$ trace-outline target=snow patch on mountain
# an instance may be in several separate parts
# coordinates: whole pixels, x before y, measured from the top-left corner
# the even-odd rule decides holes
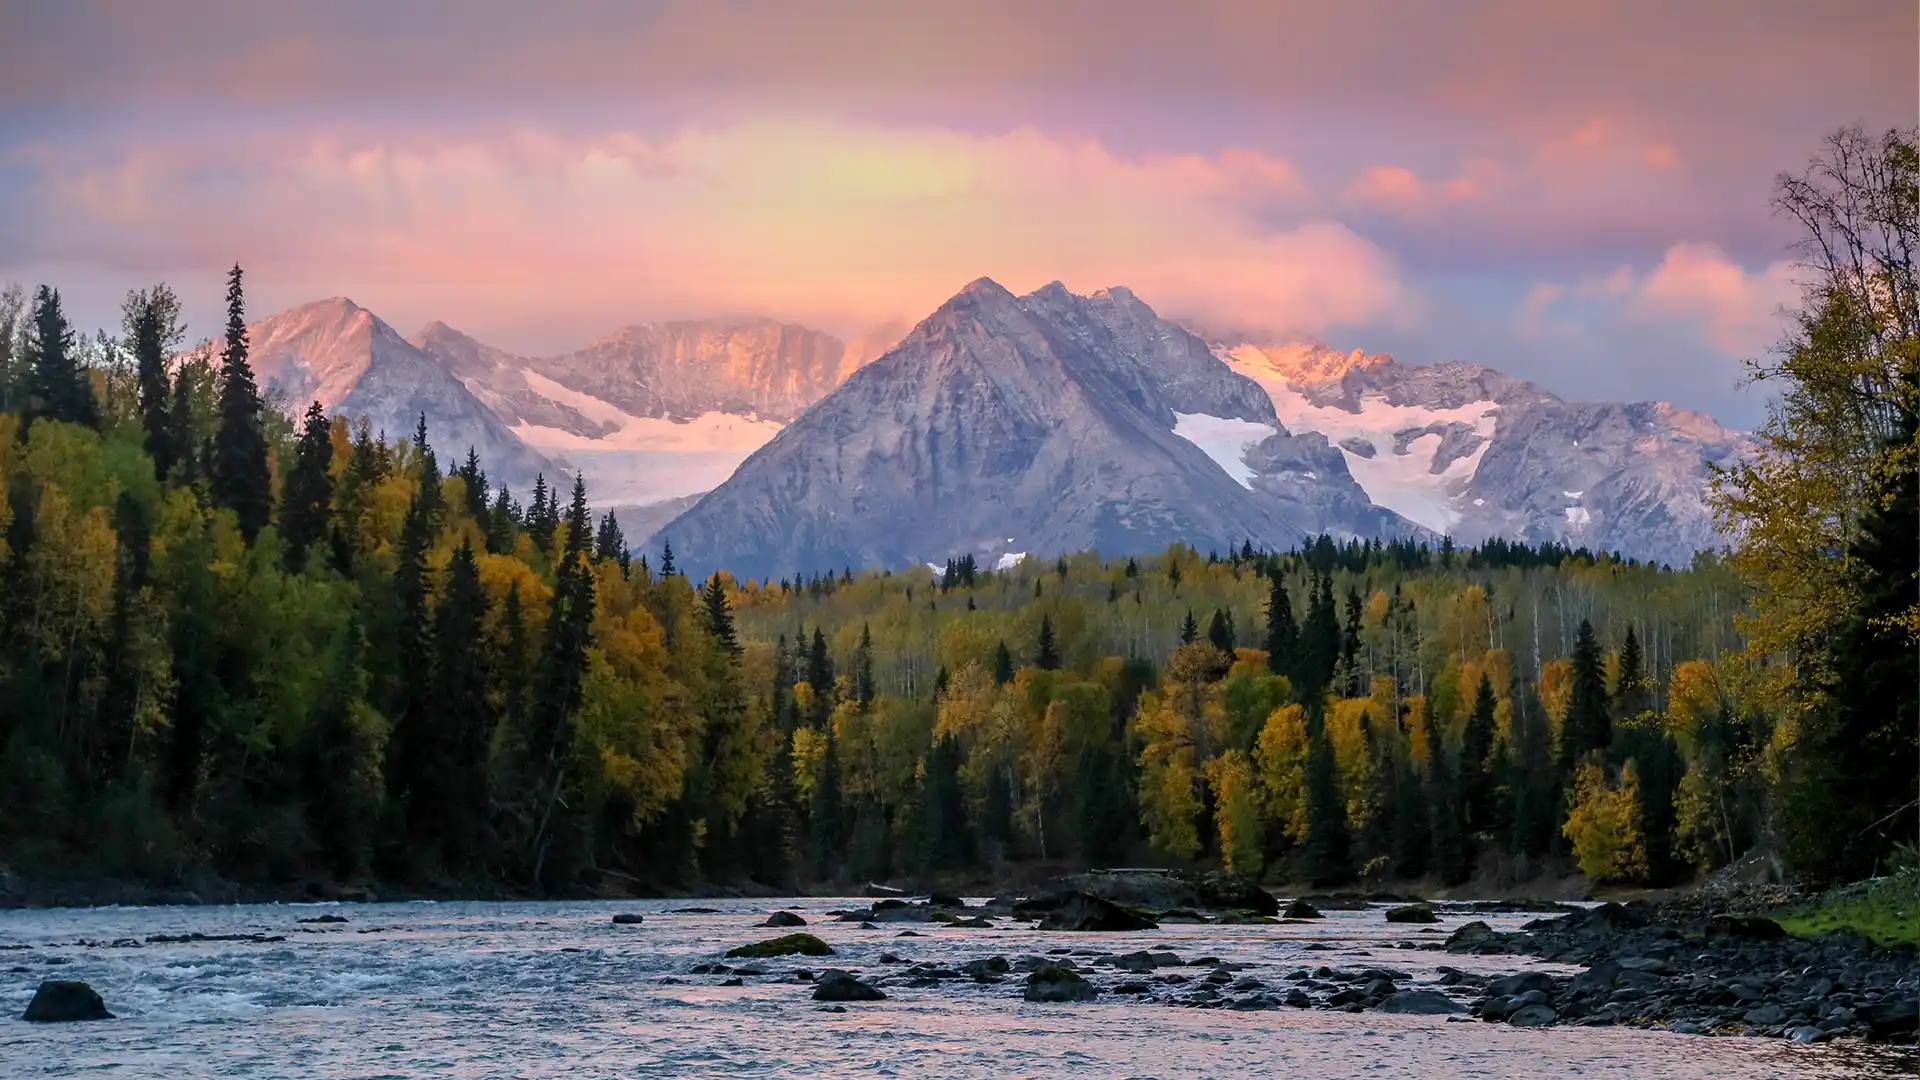
[[[1016,568],[1027,556],[1028,552],[1009,552],[1001,555],[995,563],[995,571],[1006,571]]]
[[[1241,419],[1176,412],[1173,433],[1198,447],[1242,486],[1251,489],[1255,473],[1245,460],[1248,449],[1277,434],[1274,426]]]

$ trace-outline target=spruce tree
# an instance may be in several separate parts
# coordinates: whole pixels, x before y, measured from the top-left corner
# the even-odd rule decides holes
[[[520,525],[519,514],[507,485],[503,483],[499,488],[495,498],[485,518],[485,540],[487,552],[494,555],[511,554],[515,549]]]
[[[1394,769],[1393,868],[1396,876],[1406,879],[1420,878],[1427,870],[1431,811],[1423,778],[1410,761]]]
[[[590,519],[583,480],[576,477],[572,502],[567,515],[564,545],[558,560],[555,589],[549,603],[546,644],[539,671],[539,691],[532,706],[531,751],[539,773],[539,822],[535,831],[532,872],[536,885],[544,889],[551,875],[549,857],[557,852],[580,860],[586,856],[577,850],[584,824],[569,801],[562,798],[568,779],[564,765],[573,739],[572,724],[588,665],[595,608],[595,580],[586,556]]]
[[[1211,616],[1207,635],[1210,643],[1228,657],[1233,657],[1235,650],[1235,637],[1229,616],[1221,609],[1216,608]]]
[[[1037,640],[1034,666],[1041,670],[1049,671],[1058,670],[1061,664],[1050,616],[1043,614]]]
[[[165,481],[174,464],[173,432],[168,413],[171,391],[167,369],[167,351],[178,344],[183,332],[179,320],[179,300],[165,284],[129,294],[125,312],[127,336],[134,356],[139,405],[144,433],[143,444],[154,463],[156,478]]]
[[[167,411],[168,436],[166,440],[170,457],[169,475],[174,484],[191,487],[202,475],[203,463],[195,419],[192,383],[186,370],[183,368],[175,373],[170,401]]]
[[[490,508],[488,498],[489,488],[488,477],[481,467],[476,449],[470,446],[466,460],[455,473],[463,480],[467,516],[484,529],[489,526]]]
[[[922,868],[929,872],[951,871],[965,866],[970,860],[970,830],[966,819],[964,794],[961,783],[962,754],[958,743],[950,733],[936,738],[925,759],[921,785],[919,818],[922,830],[920,850]]]
[[[1602,654],[1590,622],[1583,619],[1579,628],[1572,660],[1570,695],[1562,729],[1560,769],[1563,776],[1571,776],[1579,761],[1592,751],[1604,751],[1612,739]]]
[[[1198,625],[1192,610],[1188,609],[1181,626],[1180,637],[1182,644],[1191,644],[1198,639],[1199,634]]]
[[[844,813],[841,770],[837,737],[828,723],[825,733],[825,746],[809,803],[808,855],[815,880],[829,880],[837,874],[842,854]]]
[[[316,400],[307,410],[295,452],[295,461],[285,483],[282,511],[282,530],[286,542],[285,565],[289,573],[298,574],[305,569],[310,549],[325,540],[332,513],[332,428],[319,404]]]
[[[595,557],[597,561],[614,561],[620,565],[624,574],[628,570],[630,563],[630,555],[622,531],[613,512],[608,512],[602,519],[595,541]]]
[[[32,335],[29,342],[30,365],[27,378],[27,415],[29,419],[39,417],[98,428],[100,421],[89,375],[76,356],[74,334],[64,313],[59,292],[41,285],[35,295],[32,311]]]
[[[677,573],[671,543],[663,539],[663,544],[660,573],[663,580],[673,576]]]
[[[274,505],[266,439],[262,423],[262,402],[248,358],[248,343],[241,269],[236,263],[228,275],[226,336],[222,356],[219,420],[208,470],[214,504],[234,511],[243,535],[249,544],[268,523]]]
[[[1290,598],[1281,575],[1277,572],[1271,574],[1267,612],[1267,629],[1266,642],[1268,670],[1275,675],[1297,676],[1298,664],[1299,629],[1293,615]]]
[[[487,753],[498,718],[488,694],[493,669],[484,629],[489,606],[470,541],[464,540],[449,562],[446,584],[434,615],[430,722],[447,749],[445,792],[448,805],[443,816],[450,860],[457,868],[475,854],[488,810]]]
[[[806,718],[811,727],[820,728],[827,726],[835,703],[836,691],[834,668],[823,631],[816,625],[806,656],[807,681],[813,691],[812,713]]]
[[[1429,762],[1427,793],[1432,847],[1430,867],[1446,885],[1456,885],[1465,881],[1471,873],[1471,859],[1464,829],[1458,769],[1449,760],[1437,731],[1437,725],[1429,723],[1426,730],[1426,745]]]
[[[874,671],[872,638],[869,624],[863,623],[860,641],[856,649],[853,675],[855,702],[858,711],[863,714],[870,713],[877,695]]]
[[[996,686],[1003,686],[1012,680],[1014,673],[1014,667],[1011,653],[1004,640],[999,640],[996,644],[993,660],[993,676]]]
[[[1310,716],[1310,727],[1306,785],[1307,813],[1307,837],[1303,854],[1306,874],[1316,887],[1338,885],[1351,880],[1353,873],[1350,852],[1351,843],[1344,799],[1341,795],[1333,750],[1322,717]]]
[[[524,522],[524,528],[529,533],[535,548],[550,556],[552,555],[553,530],[557,519],[550,506],[551,494],[543,474],[537,474]]]
[[[1483,673],[1479,682],[1473,706],[1464,731],[1461,750],[1460,780],[1465,796],[1464,812],[1467,831],[1475,833],[1491,830],[1494,806],[1491,775],[1489,765],[1496,729],[1496,701],[1489,675]]]
[[[717,571],[703,586],[701,590],[706,619],[706,629],[714,644],[728,656],[738,658],[742,652],[736,633],[732,614],[719,573]]]

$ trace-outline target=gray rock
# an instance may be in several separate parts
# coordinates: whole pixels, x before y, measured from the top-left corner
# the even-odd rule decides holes
[[[1539,991],[1544,994],[1553,992],[1553,979],[1544,972],[1528,971],[1505,976],[1494,980],[1488,984],[1487,991],[1490,996],[1510,997],[1532,991]]]
[[[1813,1025],[1803,1025],[1792,1029],[1787,1036],[1795,1043],[1815,1043],[1827,1041],[1833,1037],[1831,1031]]]
[[[1506,1019],[1510,1025],[1524,1027],[1537,1027],[1553,1025],[1558,1019],[1558,1014],[1552,1007],[1544,1004],[1530,1004],[1512,1012]]]
[[[97,992],[86,982],[74,980],[47,980],[40,984],[22,1016],[23,1021],[38,1023],[103,1020],[115,1018]]]
[[[1410,904],[1391,908],[1385,914],[1386,921],[1393,923],[1433,923],[1438,921],[1438,915],[1431,906],[1423,904]]]
[[[1098,990],[1076,972],[1057,965],[1048,965],[1032,972],[1027,979],[1024,994],[1025,1000],[1037,1002],[1068,1002],[1091,1001],[1097,996]]]
[[[883,1000],[887,997],[882,991],[846,972],[838,969],[829,969],[819,976],[813,996],[814,1000],[834,1002]]]
[[[637,925],[644,923],[644,918],[640,913],[622,912],[612,916],[612,923],[616,925]]]
[[[1374,1008],[1379,1012],[1419,1015],[1441,1015],[1467,1012],[1465,1007],[1441,992],[1429,990],[1402,990],[1387,997]]]
[[[780,910],[771,913],[765,921],[759,925],[770,927],[794,927],[807,925],[806,920],[796,913],[785,910]]]

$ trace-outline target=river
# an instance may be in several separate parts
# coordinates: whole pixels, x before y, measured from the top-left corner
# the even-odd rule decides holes
[[[1403,947],[1445,931],[1387,924],[1377,908],[1302,925],[1178,926],[1124,935],[1042,933],[1017,924],[991,930],[912,926],[925,936],[901,939],[899,924],[868,930],[826,919],[826,911],[865,902],[812,898],[787,902],[761,900],[294,905],[65,909],[0,912],[0,1076],[473,1078],[792,1077],[1124,1077],[1152,1078],[1627,1077],[1644,1080],[1913,1076],[1911,1051],[1601,1028],[1522,1029],[1436,1017],[1284,1009],[1252,1012],[1172,1007],[1108,994],[1092,1004],[1034,1004],[1021,1001],[1019,976],[992,986],[959,981],[919,989],[888,981],[880,953],[950,964],[992,955],[1015,957],[1065,948],[1123,952],[1150,947],[1251,965],[1245,973],[1275,983],[1298,966],[1393,967],[1427,986],[1441,964],[1510,972],[1526,960],[1453,956]],[[763,962],[771,974],[734,988],[687,970],[732,946],[786,932],[753,925],[780,905],[802,913],[837,955]],[[42,978],[82,978],[99,990],[118,1020],[37,1026],[18,1019]],[[879,979],[890,999],[827,1013],[804,985],[776,980],[794,968],[843,967]],[[282,934],[285,940],[146,943],[148,936]],[[613,926],[614,912],[642,912],[644,925]],[[1496,929],[1511,929],[1528,916],[1490,916]],[[346,924],[300,924],[328,912],[346,917]],[[698,904],[719,914],[675,914],[672,909]]]

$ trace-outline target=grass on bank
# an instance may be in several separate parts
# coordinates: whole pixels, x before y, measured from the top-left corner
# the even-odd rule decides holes
[[[1920,869],[1907,868],[1892,875],[1835,888],[1801,907],[1780,914],[1776,919],[1789,932],[1798,935],[1814,935],[1835,930],[1856,931],[1884,945],[1905,944],[1920,945]]]

